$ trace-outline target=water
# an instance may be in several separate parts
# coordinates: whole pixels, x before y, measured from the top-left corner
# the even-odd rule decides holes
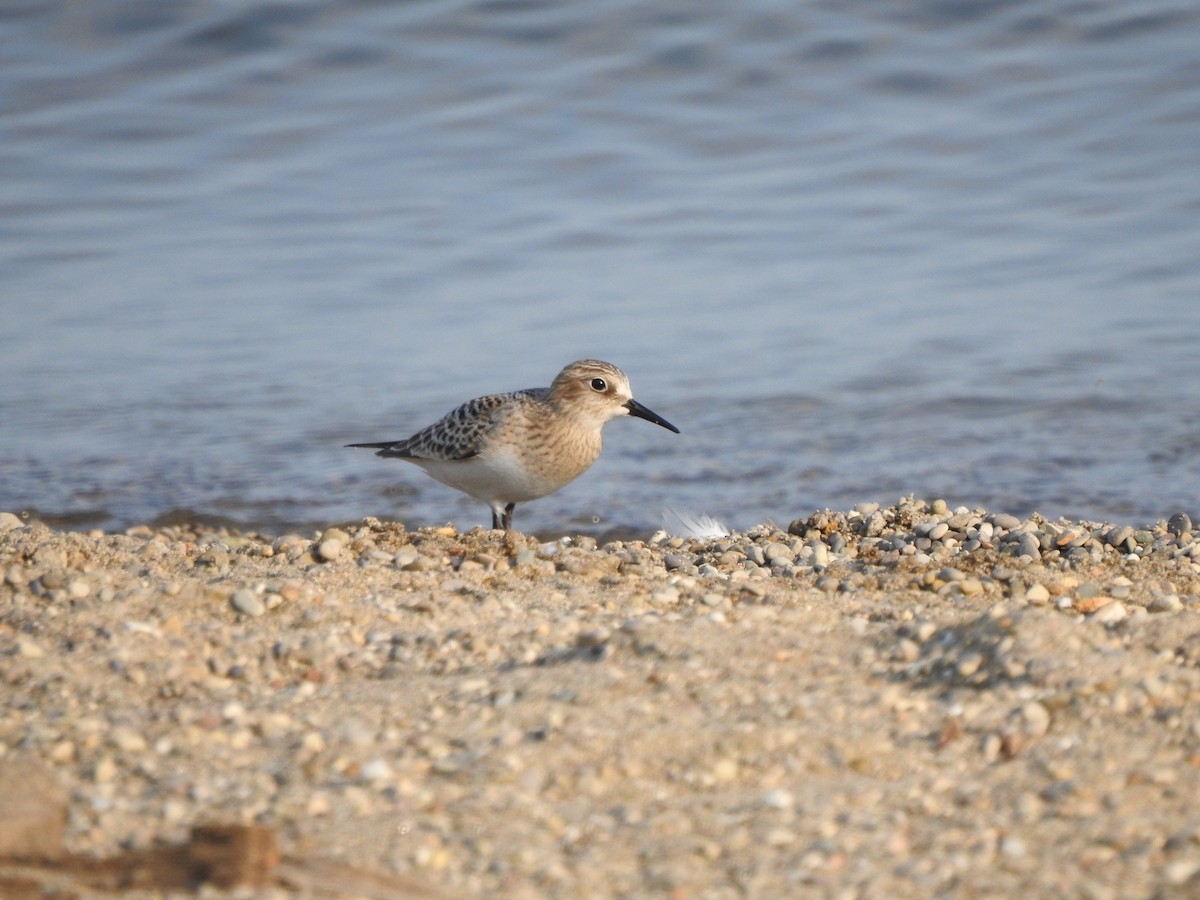
[[[273,531],[381,514],[417,524],[488,522],[487,510],[405,466],[341,447],[347,441],[402,438],[472,395],[544,384],[569,359],[599,355],[627,369],[639,399],[683,429],[678,437],[637,420],[610,423],[602,461],[568,489],[518,510],[519,527],[544,531],[655,528],[664,507],[711,514],[736,527],[911,493],[1006,510],[1142,522],[1200,508],[1200,178],[1200,10],[1186,2],[847,4],[669,2],[159,3],[11,3],[0,18],[0,509],[29,510],[69,526],[114,528],[171,517],[217,519]]]

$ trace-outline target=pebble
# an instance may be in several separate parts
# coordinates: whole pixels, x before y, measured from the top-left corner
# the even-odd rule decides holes
[[[195,567],[206,567],[218,570],[224,569],[228,567],[230,560],[230,556],[228,552],[222,548],[217,547],[207,549],[199,554],[194,561]]]
[[[1000,851],[1003,856],[1013,860],[1019,860],[1028,857],[1028,850],[1024,841],[1019,837],[1015,835],[1007,835],[1002,840],[1000,844]]]
[[[809,561],[811,566],[815,568],[824,568],[828,567],[830,560],[829,550],[825,544],[819,540],[810,545],[812,549],[811,557]]]
[[[738,776],[740,768],[736,760],[728,758],[720,759],[713,767],[712,772],[713,780],[719,784],[734,781]]]
[[[118,726],[113,728],[109,734],[109,740],[117,748],[128,753],[141,753],[146,751],[147,747],[146,740],[141,733],[129,726]]]
[[[1200,858],[1192,857],[1184,859],[1169,861],[1163,869],[1164,880],[1170,885],[1177,886],[1193,883],[1200,872]]]
[[[340,539],[334,538],[324,538],[318,544],[316,550],[316,554],[319,559],[329,562],[334,561],[341,557],[346,547],[346,543]]]
[[[1118,601],[1114,601],[1107,604],[1092,614],[1091,619],[1096,623],[1111,627],[1124,620],[1128,615],[1127,607],[1122,603]]]
[[[676,553],[667,553],[663,559],[665,568],[669,571],[680,569],[690,565],[691,563],[691,558],[682,554]]]
[[[1019,556],[1027,556],[1035,560],[1039,559],[1041,555],[1041,545],[1036,535],[1029,532],[1020,533],[1015,543],[1015,554]]]
[[[400,569],[409,569],[421,556],[417,548],[411,545],[407,545],[400,548],[395,554],[393,558],[393,564]]]
[[[1115,548],[1123,548],[1127,543],[1132,544],[1134,528],[1127,526],[1116,526],[1109,529],[1105,532],[1104,539],[1107,544]]]
[[[777,542],[770,542],[765,545],[762,552],[766,561],[783,560],[790,562],[795,558],[795,554],[788,545]]]
[[[379,758],[375,758],[366,763],[361,770],[360,776],[363,781],[372,782],[378,782],[387,780],[394,777],[394,772],[392,768],[386,760]]]
[[[1176,613],[1184,610],[1184,605],[1180,597],[1176,594],[1171,593],[1157,596],[1151,600],[1147,608],[1150,612],[1159,613]]]
[[[1051,715],[1044,705],[1038,702],[1031,702],[1022,706],[1020,710],[1020,717],[1024,732],[1033,737],[1041,737],[1048,732],[1051,722]]]
[[[42,645],[32,638],[22,635],[16,639],[16,646],[18,655],[30,659],[39,659],[45,656],[46,652]]]
[[[302,549],[307,549],[309,541],[301,536],[293,533],[287,533],[275,539],[271,545],[272,549],[276,552],[284,552],[292,548],[298,547]]]
[[[780,788],[776,788],[764,792],[761,799],[763,805],[771,809],[786,810],[791,810],[795,805],[795,800],[794,796],[790,791]]]
[[[1048,589],[1045,585],[1036,582],[1027,589],[1024,596],[1027,601],[1032,604],[1044,604],[1049,602],[1051,595]]]
[[[252,617],[262,616],[266,611],[266,604],[263,596],[254,590],[242,588],[233,592],[230,598],[230,603],[236,611]]]

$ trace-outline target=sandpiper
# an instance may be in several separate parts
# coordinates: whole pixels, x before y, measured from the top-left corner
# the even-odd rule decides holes
[[[469,401],[406,440],[348,444],[347,446],[376,449],[378,456],[403,459],[417,464],[432,478],[484,502],[491,508],[494,528],[510,529],[516,504],[548,495],[574,480],[592,465],[602,451],[601,429],[606,422],[621,415],[637,416],[679,434],[679,429],[632,398],[628,378],[618,367],[603,361],[588,359],[571,363],[558,374],[549,387],[488,395]]]

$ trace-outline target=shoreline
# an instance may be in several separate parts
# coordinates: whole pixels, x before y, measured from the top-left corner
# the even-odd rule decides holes
[[[1200,645],[1200,540],[1182,515],[1146,528],[1016,517],[907,499],[887,508],[869,504],[705,541],[665,536],[600,544],[589,536],[546,542],[516,534],[432,528],[413,531],[372,519],[305,538],[181,526],[138,526],[120,534],[63,532],[0,513],[0,676],[9,693],[0,720],[0,766],[35,759],[68,793],[67,849],[96,856],[186,839],[191,827],[213,821],[271,827],[285,849],[410,878],[452,896],[784,896],[798,892],[917,896],[939,893],[1142,896],[1200,889]]]

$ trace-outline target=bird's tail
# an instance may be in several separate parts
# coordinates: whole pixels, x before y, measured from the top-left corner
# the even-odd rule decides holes
[[[383,457],[409,457],[410,455],[406,446],[406,441],[390,441],[346,444],[345,447],[372,449],[376,451],[376,455]]]

